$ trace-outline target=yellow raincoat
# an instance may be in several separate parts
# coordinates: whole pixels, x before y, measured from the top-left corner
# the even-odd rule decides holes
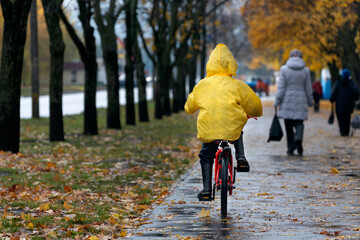
[[[226,140],[233,141],[238,139],[247,121],[247,115],[254,117],[260,117],[262,114],[262,104],[260,99],[248,85],[242,81],[235,79],[236,73],[238,67],[235,59],[227,47],[223,44],[218,44],[211,54],[206,66],[207,76],[198,83],[188,97],[185,107],[186,113],[193,113],[200,109],[197,121],[198,137],[201,141],[208,143],[217,140]]]

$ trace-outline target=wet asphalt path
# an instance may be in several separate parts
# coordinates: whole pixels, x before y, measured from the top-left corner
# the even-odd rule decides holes
[[[173,188],[169,197],[144,217],[148,222],[130,233],[130,239],[328,239],[360,239],[360,130],[351,138],[344,138],[339,136],[337,122],[332,126],[327,124],[328,111],[321,109],[320,113],[315,114],[310,111],[309,121],[305,121],[304,156],[286,156],[286,137],[284,136],[281,142],[266,142],[273,115],[273,109],[270,103],[264,103],[264,116],[255,121],[250,119],[244,130],[245,153],[251,167],[250,173],[238,173],[234,193],[228,200],[228,218],[224,221],[220,221],[220,208],[219,191],[214,202],[199,202],[195,195],[202,189],[200,164],[196,163]],[[202,211],[209,210],[209,216],[200,216]],[[281,119],[283,130],[285,132],[284,124]]]

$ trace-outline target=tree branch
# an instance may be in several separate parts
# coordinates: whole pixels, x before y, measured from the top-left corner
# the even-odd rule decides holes
[[[215,6],[214,7],[213,9],[212,9],[204,15],[204,18],[206,18],[210,15],[219,7],[225,3],[229,1],[230,0],[223,0],[223,1],[219,3]]]
[[[110,16],[114,16],[115,8],[115,0],[110,0],[110,5],[108,11],[107,15],[108,14]]]
[[[173,63],[172,64],[172,68],[176,66],[181,58],[181,55],[184,54],[185,54],[185,48],[187,44],[188,39],[184,39],[181,43],[179,48],[177,50],[175,55],[175,59]]]
[[[99,32],[103,32],[105,27],[104,21],[103,20],[103,16],[101,15],[100,4],[100,0],[94,0],[94,5],[95,13],[94,18],[96,23],[99,30]]]
[[[60,9],[59,14],[60,19],[62,20],[66,28],[69,35],[78,49],[79,52],[82,60],[84,62],[87,58],[87,54],[86,49],[84,45],[78,36],[75,30],[66,17],[62,9]]]
[[[115,15],[114,15],[116,19],[118,18],[121,13],[127,6],[130,2],[131,0],[126,0],[122,6],[116,11]],[[133,0],[134,1],[136,0]]]
[[[143,35],[143,32],[140,25],[138,21],[138,19],[136,19],[137,28],[139,29],[139,34],[141,38],[142,42],[143,45],[146,52],[149,57],[153,62],[154,63],[155,63],[155,59],[153,54],[151,54],[147,46],[145,39]]]
[[[12,5],[10,1],[11,0],[0,0],[0,3],[2,8],[2,12],[5,20],[5,18],[7,18],[12,15],[12,11],[13,11]]]

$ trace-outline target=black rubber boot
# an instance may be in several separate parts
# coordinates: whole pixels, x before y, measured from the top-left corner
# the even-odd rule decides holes
[[[245,157],[243,141],[243,131],[239,139],[235,141],[234,146],[235,150],[235,154],[237,162],[237,168],[236,166],[237,172],[249,172],[250,168],[250,167],[246,158]]]
[[[207,163],[205,164],[201,164],[202,173],[203,183],[203,189],[197,196],[199,199],[199,201],[211,201],[212,199],[212,165]]]

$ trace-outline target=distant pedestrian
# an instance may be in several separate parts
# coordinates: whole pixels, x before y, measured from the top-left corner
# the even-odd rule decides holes
[[[313,106],[313,100],[312,93],[310,72],[302,58],[302,54],[300,50],[295,49],[290,52],[290,56],[285,65],[282,66],[280,70],[280,79],[277,87],[277,91],[274,105],[275,107],[279,106],[278,117],[284,119],[287,138],[287,153],[292,156],[296,148],[299,154],[302,155],[303,151],[302,141],[303,143],[304,126],[303,121],[308,119],[308,107]]]
[[[359,90],[354,82],[352,81],[350,72],[347,68],[342,70],[341,78],[336,82],[331,94],[330,101],[336,104],[335,110],[338,121],[341,136],[349,136],[351,115],[355,106],[355,102],[359,99]]]
[[[262,79],[260,78],[257,79],[256,88],[256,92],[257,92],[259,97],[261,97],[264,91],[264,83]]]
[[[270,80],[269,79],[265,79],[264,82],[264,91],[267,97],[268,95],[269,97],[269,90]]]
[[[319,112],[319,110],[320,104],[319,106],[320,100],[321,98],[323,93],[322,92],[322,87],[320,81],[315,81],[312,85],[313,92],[314,104],[314,110],[315,112]]]

